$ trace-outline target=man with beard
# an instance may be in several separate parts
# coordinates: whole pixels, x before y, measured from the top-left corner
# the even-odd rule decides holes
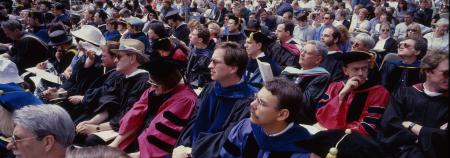
[[[342,66],[342,62],[340,59],[343,53],[338,47],[337,45],[340,39],[340,33],[337,28],[331,26],[329,27],[324,29],[323,34],[322,32],[321,42],[325,44],[328,48],[328,53],[324,59],[320,66],[324,68],[329,72],[331,77],[330,80],[333,81],[339,81],[345,79],[345,77],[343,73],[341,68]]]

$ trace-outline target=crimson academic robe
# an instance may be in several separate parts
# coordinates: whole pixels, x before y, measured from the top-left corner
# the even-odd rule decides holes
[[[355,90],[351,90],[347,95],[342,102],[342,105],[339,105],[339,93],[345,85],[344,81],[331,83],[327,90],[319,102],[319,107],[316,113],[316,117],[319,124],[328,129],[345,129],[349,128],[363,135],[375,137],[377,134],[377,128],[379,121],[383,114],[389,100],[389,93],[382,85],[371,85],[367,82]]]
[[[119,143],[119,148],[123,150],[133,142],[137,137],[139,145],[140,157],[151,158],[167,157],[172,151],[179,135],[181,131],[187,123],[194,110],[196,99],[196,94],[186,85],[179,85],[169,93],[168,98],[161,104],[159,106],[155,112],[149,112],[151,108],[149,106],[152,101],[148,96],[155,90],[151,87],[145,91],[141,97],[123,117],[120,122],[119,134],[122,135],[134,129],[138,129],[120,144]],[[142,128],[145,128],[142,130],[138,130]],[[148,122],[145,121],[149,118]]]
[[[382,132],[379,140],[388,152],[390,154],[394,157],[398,157],[402,158],[406,157],[411,158],[443,158],[448,157],[448,128],[440,129],[441,126],[448,122],[448,92],[441,95],[432,97],[424,93],[423,84],[422,83],[409,87],[401,88],[392,97],[389,103],[389,105],[381,121]],[[416,135],[406,128],[402,126],[402,121],[410,121],[419,124],[423,126],[418,136]]]

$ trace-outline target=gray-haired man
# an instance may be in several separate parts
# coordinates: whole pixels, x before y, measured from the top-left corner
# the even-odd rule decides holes
[[[13,151],[13,153],[16,157],[27,158],[61,158],[65,157],[65,151],[67,146],[71,145],[75,135],[75,129],[74,124],[69,115],[64,109],[56,105],[42,105],[40,106],[28,106],[14,112],[13,121],[14,119],[15,126],[13,131],[12,140],[7,146],[8,149]]]

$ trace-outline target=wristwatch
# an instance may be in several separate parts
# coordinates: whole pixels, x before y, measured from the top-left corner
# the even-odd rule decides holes
[[[416,125],[415,123],[411,123],[408,127],[408,131],[409,129],[411,132],[412,128]]]
[[[99,132],[100,130],[100,126],[99,124],[96,128],[96,131]]]

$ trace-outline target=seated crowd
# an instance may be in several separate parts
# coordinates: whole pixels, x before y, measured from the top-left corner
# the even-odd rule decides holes
[[[321,0],[242,1],[228,0],[186,0],[135,1],[127,0],[91,0],[79,4],[72,1],[46,0],[3,0],[0,4],[0,157],[55,158],[117,157],[122,158],[186,158],[247,157],[270,158],[334,158],[339,157],[380,158],[437,158],[448,157],[448,121],[449,39],[448,0],[421,0],[417,1],[397,0]]]

